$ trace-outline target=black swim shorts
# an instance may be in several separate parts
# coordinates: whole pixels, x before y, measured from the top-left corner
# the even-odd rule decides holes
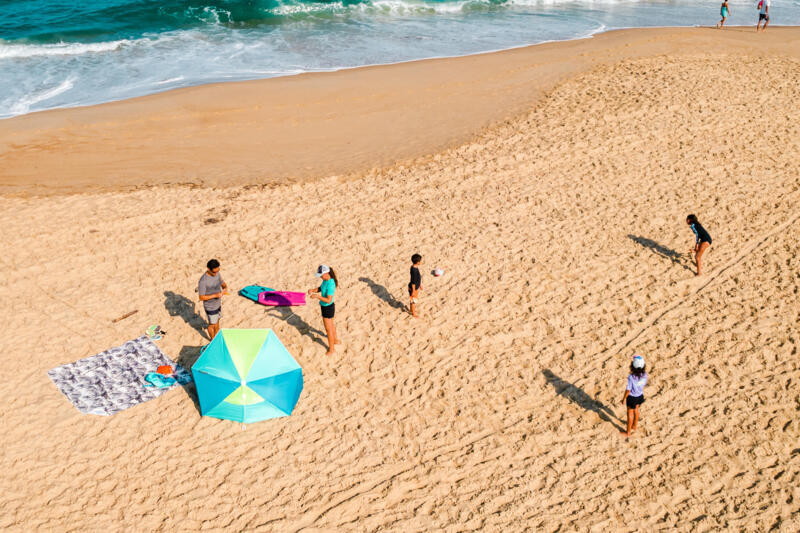
[[[335,310],[335,304],[330,304],[332,305],[324,306],[319,306],[321,307],[322,317],[325,318],[332,319],[334,318]]]
[[[769,21],[769,14],[761,13],[759,13],[759,21],[764,20]]]
[[[632,396],[628,395],[626,399],[627,408],[631,409],[635,409],[640,404],[644,403],[644,396]]]

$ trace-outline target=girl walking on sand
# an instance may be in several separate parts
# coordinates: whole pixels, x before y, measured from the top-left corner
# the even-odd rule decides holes
[[[630,367],[630,374],[627,380],[626,390],[622,402],[627,408],[627,431],[620,432],[628,438],[633,431],[637,429],[639,418],[639,406],[644,402],[643,389],[647,382],[648,376],[645,370],[645,362],[642,356],[635,355]]]
[[[328,351],[325,355],[333,355],[335,352],[335,345],[340,343],[337,335],[335,326],[333,321],[335,312],[334,293],[338,285],[338,281],[335,273],[333,269],[326,265],[320,265],[315,275],[323,280],[319,288],[309,290],[308,294],[310,298],[319,299],[323,321],[328,340]]]
[[[690,251],[695,254],[695,260],[697,268],[697,276],[701,276],[701,258],[704,252],[709,248],[712,243],[712,240],[709,234],[699,222],[697,218],[694,214],[687,215],[686,223],[690,226],[696,237],[696,242],[694,248]]]
[[[721,19],[719,23],[717,23],[717,29],[724,29],[724,24],[728,16],[732,13],[729,8],[727,0],[723,0],[721,7],[720,13],[721,15]]]

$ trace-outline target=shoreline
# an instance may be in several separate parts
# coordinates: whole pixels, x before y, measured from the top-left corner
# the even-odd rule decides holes
[[[486,128],[529,110],[540,97],[567,79],[597,67],[628,59],[664,54],[679,55],[724,46],[719,53],[786,54],[797,57],[790,43],[800,38],[800,27],[776,26],[761,35],[737,25],[722,32],[706,27],[643,28],[605,31],[586,38],[552,42],[463,56],[426,59],[246,81],[213,83],[96,105],[42,111],[0,121],[0,194],[25,196],[125,190],[161,185],[230,186],[258,184],[272,185],[361,172],[437,153],[468,141]]]

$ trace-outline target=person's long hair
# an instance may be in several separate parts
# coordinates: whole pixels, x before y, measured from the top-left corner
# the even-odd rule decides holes
[[[699,222],[695,214],[689,214],[687,217],[687,221],[691,224],[698,224]]]
[[[330,271],[329,273],[334,282],[336,287],[338,288],[338,279],[335,272],[333,268],[329,266]]]
[[[639,368],[635,368],[632,362],[630,368],[630,373],[636,377],[638,379],[642,377],[646,372],[646,367]]]

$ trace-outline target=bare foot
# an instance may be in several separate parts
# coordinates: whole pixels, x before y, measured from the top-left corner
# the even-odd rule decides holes
[[[626,438],[630,437],[630,434],[625,431],[620,431],[620,434],[626,437]]]
[[[419,318],[419,315],[417,314],[412,314],[412,317],[415,318]]]
[[[325,355],[330,356],[334,355],[336,354],[335,350],[328,350]]]

